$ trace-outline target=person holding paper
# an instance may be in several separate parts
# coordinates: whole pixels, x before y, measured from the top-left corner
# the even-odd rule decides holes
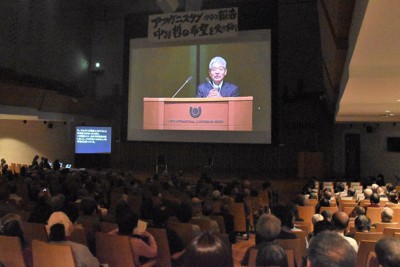
[[[209,75],[211,80],[207,78],[207,82],[199,85],[197,89],[197,93],[196,97],[209,97],[213,98],[224,97],[234,97],[239,96],[239,90],[238,86],[228,82],[224,81],[224,77],[226,76],[227,72],[227,64],[225,60],[221,57],[214,57],[209,64]]]

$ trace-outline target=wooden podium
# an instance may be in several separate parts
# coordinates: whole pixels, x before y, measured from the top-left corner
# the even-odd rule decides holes
[[[194,130],[237,131],[252,131],[252,116],[253,96],[247,96],[245,97],[202,98],[144,98],[143,127],[144,130]]]

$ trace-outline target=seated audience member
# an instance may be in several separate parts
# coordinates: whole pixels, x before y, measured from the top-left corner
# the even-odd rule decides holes
[[[258,251],[256,259],[256,265],[259,266],[271,266],[288,267],[288,261],[286,253],[284,249],[278,244],[270,243],[263,247],[259,250]]]
[[[389,207],[384,207],[382,211],[381,212],[381,222],[384,223],[392,223],[392,218],[393,220],[394,213],[393,209],[392,209]]]
[[[17,214],[12,214],[12,213],[6,215],[0,219],[0,235],[9,236],[14,236],[19,237],[23,251],[24,260],[27,266],[33,266],[32,252],[31,251],[27,246],[24,236],[21,217]]]
[[[370,197],[370,205],[367,206],[367,208],[370,207],[380,207],[379,205],[380,199],[380,195],[379,197],[378,193],[373,193]]]
[[[364,189],[364,200],[369,200],[371,196],[373,193],[372,189],[368,188]]]
[[[357,232],[370,232],[371,228],[371,220],[365,215],[360,215],[356,217],[355,222],[355,228]]]
[[[218,233],[220,232],[218,224],[215,220],[210,219],[210,217],[209,217],[212,213],[212,205],[208,203],[207,203],[202,207],[199,208],[201,209],[197,212],[196,216],[193,216],[190,222],[194,224],[202,225],[206,227],[208,232],[209,231],[210,231],[214,233]]]
[[[234,226],[234,217],[230,212],[230,208],[229,204],[222,204],[221,207],[221,213],[219,213],[223,216],[224,220],[225,230],[229,237],[230,243],[233,244],[237,242],[236,237],[236,235]]]
[[[72,233],[74,229],[74,225],[73,224],[69,218],[65,213],[58,211],[57,212],[53,212],[50,216],[47,223],[46,228],[48,235],[50,235],[50,227],[55,224],[63,224],[64,226],[65,239],[70,239]]]
[[[358,206],[356,207],[354,207],[354,208],[350,214],[349,217],[354,219],[355,218],[360,215],[366,215],[366,211],[364,207]]]
[[[256,245],[249,248],[246,252],[240,264],[247,267],[249,259],[250,253],[250,249],[255,248],[259,250],[263,247],[273,242],[277,238],[281,231],[281,222],[278,218],[271,214],[262,214],[258,220],[256,226]]]
[[[387,183],[385,187],[386,187],[387,193],[388,194],[393,191],[394,191],[396,187],[391,183]]]
[[[329,231],[325,231],[315,236],[310,242],[307,259],[308,263],[307,266],[314,267],[354,267],[356,262],[356,252],[350,244],[338,234],[334,232]]]
[[[203,267],[207,266],[212,267],[212,266],[225,267],[233,267],[233,261],[232,256],[226,244],[217,236],[213,234],[207,232],[200,235],[193,239],[186,249],[184,257],[183,267]]]
[[[329,221],[333,220],[332,219],[332,212],[328,210],[325,210],[321,212],[322,217],[323,215],[324,220]]]
[[[0,188],[0,217],[2,217],[10,213],[11,213],[15,212],[16,208],[16,206],[9,200],[10,192],[7,186],[6,185],[2,185]]]
[[[330,207],[330,201],[332,197],[332,192],[329,190],[324,190],[323,196],[319,202],[317,203],[316,208],[316,213],[320,213],[320,208],[323,207]]]
[[[281,229],[280,233],[276,239],[295,239],[298,237],[293,233],[294,223],[294,216],[292,210],[286,206],[282,205],[277,205],[272,208],[272,212],[281,222]]]
[[[324,219],[324,217],[320,214],[314,214],[311,219],[311,221],[314,227],[315,225],[318,221],[323,221]]]
[[[64,224],[60,223],[55,223],[50,226],[49,231],[50,231],[49,238],[50,243],[62,245],[68,245],[71,247],[74,259],[75,266],[80,267],[99,267],[99,262],[97,258],[93,256],[89,249],[84,245],[74,242],[66,240],[66,234]]]
[[[141,262],[141,257],[149,259],[157,257],[157,245],[155,240],[153,236],[147,231],[146,231],[140,235],[136,234],[133,234],[133,231],[137,225],[138,221],[138,217],[135,213],[130,212],[120,215],[117,222],[118,226],[118,230],[117,234],[121,235],[130,236],[130,242],[135,265],[140,267],[143,262]]]
[[[161,206],[162,207],[156,207],[153,211],[153,215],[152,226],[155,228],[161,228],[166,229],[166,231],[169,247],[171,258],[174,262],[181,258],[185,251],[184,245],[178,234],[173,230],[168,228],[166,228],[166,222],[168,221],[169,217],[168,211],[165,207]]]
[[[387,203],[384,205],[398,204],[398,196],[397,192],[393,191],[391,191],[388,195],[388,203]]]
[[[347,214],[342,211],[338,211],[333,214],[332,218],[332,222],[335,228],[335,231],[346,240],[347,240],[350,245],[354,248],[355,252],[359,251],[358,250],[358,245],[355,239],[344,235],[349,222],[349,218]]]
[[[89,248],[93,254],[95,252],[95,236],[96,232],[100,232],[100,220],[99,216],[97,212],[97,202],[92,198],[88,197],[81,200],[80,205],[80,214],[75,223],[79,228],[79,225],[85,229],[86,234]]]
[[[394,238],[383,238],[378,241],[375,246],[375,253],[376,253],[379,264],[383,267],[396,267],[400,266],[400,239]]]
[[[332,231],[334,230],[334,226],[331,222],[326,220],[322,220],[317,222],[314,227],[313,236],[314,237],[320,233],[326,231]]]
[[[28,221],[32,223],[37,223],[46,224],[52,212],[51,206],[49,204],[50,194],[46,188],[45,192],[42,188],[37,194],[37,198],[35,206],[34,206],[29,218]]]

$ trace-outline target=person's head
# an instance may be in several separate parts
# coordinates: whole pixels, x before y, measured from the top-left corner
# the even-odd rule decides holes
[[[256,231],[258,235],[262,238],[262,240],[266,242],[271,241],[276,239],[276,238],[279,234],[281,230],[281,222],[278,218],[271,214],[264,214],[259,217],[259,218],[256,225]]]
[[[56,224],[60,224],[64,225],[65,232],[65,236],[68,237],[70,237],[74,229],[73,224],[66,214],[62,212],[58,211],[57,212],[53,212],[49,218],[47,223],[46,228],[48,235],[50,234],[50,230],[53,225]]]
[[[315,226],[315,224],[319,221],[323,221],[324,219],[324,217],[320,214],[316,213],[318,214],[314,214],[311,219],[313,225]]]
[[[391,191],[388,195],[388,200],[392,203],[396,203],[397,205],[398,201],[398,197],[397,192],[393,191]]]
[[[6,215],[0,219],[0,235],[11,236],[15,236],[20,238],[22,245],[25,241],[24,236],[21,217],[17,214],[8,214]]]
[[[338,183],[336,186],[335,191],[338,192],[343,192],[345,188],[345,185],[342,183]]]
[[[259,266],[274,266],[287,267],[288,263],[287,256],[285,250],[278,244],[272,243],[265,246],[264,246],[258,251],[256,259],[256,265]]]
[[[356,258],[356,252],[349,242],[337,233],[329,231],[325,231],[320,233],[312,239],[309,246],[307,258],[308,258],[308,262],[307,266],[314,267],[351,267],[355,266]]]
[[[225,243],[217,236],[213,234],[206,232],[194,238],[188,246],[185,253],[183,263],[183,267],[199,267],[210,266],[227,267],[233,267],[232,257]]]
[[[375,192],[376,193],[373,193],[370,197],[370,203],[373,204],[378,204],[380,202],[380,198],[379,194]]]
[[[294,226],[294,216],[293,211],[290,206],[282,205],[278,205],[272,208],[272,213],[277,217],[278,217],[281,222],[281,227],[285,226],[289,228],[293,228]]]
[[[373,192],[377,192],[377,191],[379,187],[379,185],[374,183],[374,184],[371,185],[371,188]]]
[[[177,213],[177,217],[179,221],[185,223],[189,222],[192,218],[193,214],[193,209],[191,204],[187,202],[182,202],[178,209]]]
[[[133,212],[128,212],[124,214],[123,214],[119,217],[117,222],[118,226],[118,233],[121,235],[128,235],[132,234],[134,229],[137,225],[138,221],[138,216]]]
[[[324,189],[323,195],[323,199],[325,199],[329,201],[331,200],[329,199],[331,199],[333,195],[331,190],[330,189],[326,189],[325,191]]]
[[[395,187],[392,183],[388,183],[387,182],[386,187],[387,192],[391,192],[396,189],[395,188]]]
[[[152,219],[153,221],[153,225],[156,227],[165,227],[165,223],[168,221],[169,217],[169,213],[166,207],[164,206],[158,206],[154,208],[153,213]]]
[[[364,191],[364,195],[365,199],[369,199],[371,196],[373,192],[370,188],[366,188]]]
[[[324,220],[316,222],[316,223],[314,227],[313,235],[315,236],[322,232],[327,231],[332,231],[334,230],[334,226],[333,225],[330,221]]]
[[[381,221],[386,223],[390,223],[392,221],[394,213],[393,209],[392,209],[389,207],[385,207],[381,212]]]
[[[225,60],[221,57],[215,57],[210,61],[209,66],[209,75],[214,83],[218,85],[222,82],[224,78],[227,73],[227,69],[226,67],[227,65]]]
[[[90,215],[94,214],[97,210],[97,205],[96,201],[92,198],[90,197],[86,197],[85,199],[84,197],[80,203],[80,208],[83,215]]]
[[[369,232],[371,228],[371,219],[364,215],[360,215],[358,216],[357,216],[354,223],[355,223],[355,225],[356,231],[361,232]]]
[[[345,212],[341,211],[338,211],[334,213],[332,217],[332,222],[335,227],[336,230],[341,232],[345,230],[347,228],[349,221],[349,217]]]
[[[56,223],[50,227],[49,240],[52,241],[58,242],[60,241],[64,241],[66,236],[65,233],[65,229],[64,225],[60,223]]]
[[[356,190],[355,189],[351,187],[351,189],[350,187],[347,191],[347,195],[350,197],[355,196]]]
[[[323,210],[321,213],[321,214],[325,221],[331,221],[332,217],[332,212],[328,210]]]
[[[400,266],[400,239],[395,238],[391,237],[392,238],[385,238],[381,239],[376,243],[375,248],[375,252],[378,258],[379,264],[383,267],[395,267]]]
[[[361,215],[365,215],[366,213],[365,208],[360,206],[358,206],[354,207],[354,208],[350,214],[350,218],[351,217],[353,218],[358,216]]]

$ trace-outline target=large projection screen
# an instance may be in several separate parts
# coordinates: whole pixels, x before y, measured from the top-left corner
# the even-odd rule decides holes
[[[271,140],[271,34],[270,30],[241,31],[236,38],[214,40],[207,43],[165,43],[157,44],[148,42],[147,39],[130,39],[130,47],[127,139],[129,141],[157,141],[180,142],[229,143],[247,143],[270,144]],[[251,132],[233,131],[189,131],[167,130],[143,130],[143,101],[144,97],[161,98],[171,98],[189,76],[194,77],[179,93],[176,98],[188,98],[196,96],[196,89],[198,85],[205,82],[208,75],[209,60],[215,56],[221,56],[226,59],[228,72],[225,78],[226,81],[238,85],[240,89],[240,96],[253,96],[253,128]]]

